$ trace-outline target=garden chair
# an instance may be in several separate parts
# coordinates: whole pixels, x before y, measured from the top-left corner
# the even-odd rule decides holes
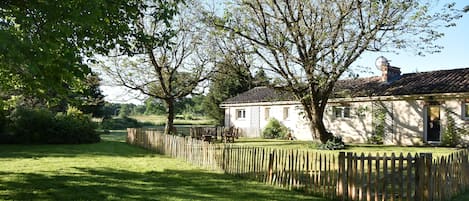
[[[237,138],[237,131],[236,133],[237,129],[233,126],[228,129],[224,131],[223,136],[223,140],[225,143],[229,142],[233,143],[235,138]]]

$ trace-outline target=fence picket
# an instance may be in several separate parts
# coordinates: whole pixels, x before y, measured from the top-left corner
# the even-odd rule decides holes
[[[393,153],[389,156],[385,155],[357,154],[341,152],[337,155],[310,151],[288,150],[282,150],[269,148],[238,146],[231,144],[215,144],[189,137],[185,138],[176,136],[164,135],[158,131],[150,129],[134,129],[128,128],[126,142],[131,145],[139,146],[157,153],[183,159],[188,162],[212,170],[221,170],[228,174],[256,180],[285,188],[301,190],[310,193],[321,194],[327,198],[342,200],[364,200],[368,201],[389,200],[409,201],[414,200],[427,200],[446,201],[463,192],[469,187],[469,150],[458,151],[448,156],[434,157],[430,154],[422,154],[413,156],[408,153],[405,157],[401,152],[398,157]],[[190,131],[195,135],[199,132],[205,133],[209,132],[217,136],[218,132],[217,128],[201,129]]]

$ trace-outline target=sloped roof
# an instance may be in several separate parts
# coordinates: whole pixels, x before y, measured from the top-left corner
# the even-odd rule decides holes
[[[293,95],[291,93],[272,88],[266,87],[256,87],[248,91],[242,93],[234,97],[230,98],[223,102],[223,104],[248,103],[263,102],[285,101],[295,100],[294,99]]]
[[[382,82],[379,76],[364,78],[340,80],[336,83],[333,98],[354,97],[389,96],[409,95],[428,94],[454,93],[469,92],[469,68],[464,68],[460,69],[442,70],[434,71],[403,74],[399,79],[391,83]],[[223,102],[223,104],[248,103],[282,101],[291,101],[295,100],[294,96],[290,93],[267,87],[257,87],[246,92],[240,94]]]

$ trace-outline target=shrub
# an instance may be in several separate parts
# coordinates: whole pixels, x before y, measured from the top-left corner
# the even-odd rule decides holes
[[[442,137],[442,143],[440,143],[444,146],[454,147],[459,146],[463,146],[462,141],[463,136],[467,136],[467,130],[463,128],[458,127],[453,117],[450,113],[450,111],[446,111],[446,124]]]
[[[47,140],[45,140],[44,135],[48,135],[53,132],[52,128],[54,127],[51,125],[55,123],[54,119],[54,115],[50,111],[43,109],[28,109],[19,107],[13,110],[9,117],[11,123],[9,129],[14,137],[16,143],[43,143]]]
[[[95,131],[95,124],[91,121],[91,117],[81,114],[83,113],[76,112],[64,114],[59,114],[55,115],[51,112],[45,109],[37,109],[17,108],[10,114],[9,119],[10,123],[8,127],[9,132],[2,136],[1,142],[6,143],[24,143],[29,144],[34,143],[57,144],[66,144],[89,143],[100,142],[100,137]]]
[[[373,120],[372,124],[374,132],[373,133],[368,139],[368,143],[373,144],[383,144],[383,143],[385,136],[385,126],[386,114],[386,110],[382,108],[380,109],[378,109],[373,112]]]
[[[345,148],[345,144],[342,139],[342,137],[338,136],[334,136],[334,137],[326,142],[326,143],[319,145],[319,149],[330,150],[338,150],[343,149]]]
[[[265,127],[262,133],[262,137],[266,139],[284,138],[288,131],[288,128],[286,127],[282,124],[277,119],[273,118],[271,118]]]
[[[9,123],[9,122],[6,116],[6,111],[2,110],[2,108],[0,108],[0,143],[11,143],[12,139],[12,135],[11,134],[7,132],[7,127]],[[2,106],[0,103],[0,107]]]
[[[5,113],[2,109],[3,108],[0,108],[0,134],[3,133],[5,128],[7,124],[6,114]],[[0,106],[1,107],[1,103]]]
[[[101,124],[101,129],[118,130],[122,130],[128,128],[139,128],[143,126],[136,120],[131,118],[125,117],[121,118],[117,118],[107,119],[103,119],[103,120]]]
[[[99,142],[100,140],[99,134],[95,132],[96,124],[91,121],[91,117],[83,114],[79,115],[75,114],[74,115],[66,114],[68,115],[58,114],[55,118],[55,125],[54,129],[55,133],[51,133],[47,139],[49,144],[56,144],[60,143],[71,144],[75,144],[88,143]]]

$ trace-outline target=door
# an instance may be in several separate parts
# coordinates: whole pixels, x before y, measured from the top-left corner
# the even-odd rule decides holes
[[[427,105],[426,116],[426,136],[427,142],[438,142],[440,141],[441,131],[440,110],[440,105],[429,105],[428,107]]]
[[[251,111],[250,120],[250,126],[246,134],[247,137],[260,137],[260,107],[252,107]]]

